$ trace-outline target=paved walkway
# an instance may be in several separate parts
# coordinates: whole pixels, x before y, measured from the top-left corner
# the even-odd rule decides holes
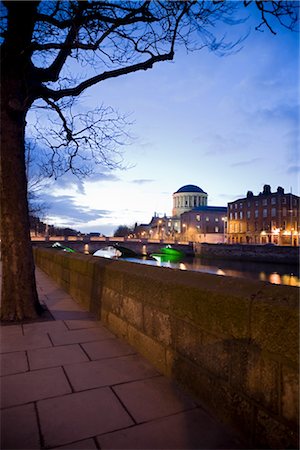
[[[55,320],[44,321],[19,325],[1,326],[1,449],[42,449],[46,448],[79,449],[228,449],[240,448],[238,442],[225,428],[206,413],[199,405],[180,390],[169,380],[161,375],[131,347],[117,338],[97,321],[41,271],[37,269],[37,281],[40,298],[47,306]]]

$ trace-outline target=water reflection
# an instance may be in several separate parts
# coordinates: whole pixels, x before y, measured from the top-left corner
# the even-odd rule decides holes
[[[128,261],[183,270],[189,270],[209,273],[218,275],[260,280],[269,282],[273,284],[279,284],[300,287],[299,268],[295,265],[275,264],[271,263],[231,261],[195,258],[185,258],[180,261],[172,261],[165,257],[163,258],[151,259],[123,258]]]

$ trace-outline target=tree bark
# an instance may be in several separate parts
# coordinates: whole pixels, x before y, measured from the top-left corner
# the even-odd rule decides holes
[[[0,316],[2,320],[17,321],[36,318],[43,310],[39,302],[36,288],[34,263],[30,237],[30,230],[27,195],[27,184],[25,162],[25,135],[26,115],[34,99],[30,91],[30,85],[33,81],[30,47],[34,25],[34,17],[39,2],[6,2],[8,13],[8,26],[5,40],[1,49],[1,146],[0,169],[1,243],[2,265],[2,303]]]
[[[1,320],[16,321],[35,318],[43,310],[39,303],[35,281],[34,264],[30,236],[27,195],[27,185],[25,165],[25,110],[18,111],[15,104],[10,110],[8,93],[12,94],[13,83],[8,82],[2,84],[1,124],[2,131],[1,136],[0,183],[1,188],[1,242],[2,264],[2,293]]]

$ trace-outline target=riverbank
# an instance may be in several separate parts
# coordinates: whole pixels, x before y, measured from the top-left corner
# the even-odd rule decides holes
[[[227,244],[194,243],[194,251],[196,256],[200,256],[204,258],[211,258],[216,259],[246,261],[265,262],[287,264],[299,264],[299,247],[286,246],[266,245]]]

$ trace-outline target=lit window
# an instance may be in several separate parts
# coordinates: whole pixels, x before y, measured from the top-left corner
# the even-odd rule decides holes
[[[263,199],[262,203],[264,207],[265,206],[267,205],[267,199]]]
[[[237,202],[235,205],[235,209],[237,209]]]
[[[220,220],[217,218],[215,218],[215,222],[218,222]]]
[[[239,232],[242,232],[242,223],[239,223]]]
[[[230,212],[230,220],[232,220],[233,216],[232,212]]]
[[[240,215],[240,219],[243,219],[243,212],[241,210],[239,214]]]
[[[230,203],[230,209],[234,208],[233,207],[232,203],[231,205]]]
[[[255,201],[255,206],[258,206],[259,204],[259,202],[257,201]]]
[[[276,216],[276,208],[272,208],[271,211],[271,216],[274,217]]]
[[[217,225],[215,228],[215,232],[218,233],[219,231],[219,227]]]
[[[286,201],[286,197],[283,197],[282,199],[282,203],[284,204],[288,203]]]
[[[258,215],[259,211],[257,210],[255,210],[254,214],[255,218],[258,218]]]
[[[267,217],[267,209],[263,209],[263,217]]]
[[[209,217],[206,217],[206,222],[209,222]]]
[[[196,215],[196,221],[198,221],[199,223],[200,219],[200,215],[198,215],[200,214]]]
[[[247,211],[247,218],[250,219],[251,217],[251,212],[249,211]]]
[[[287,215],[287,211],[286,207],[283,207],[282,211],[282,215],[285,216]]]
[[[239,206],[241,209],[243,207],[243,203],[240,203]]]
[[[237,213],[236,211],[234,215],[235,219],[236,221],[237,219]]]
[[[272,205],[276,204],[276,197],[272,197],[271,199],[271,203]]]

